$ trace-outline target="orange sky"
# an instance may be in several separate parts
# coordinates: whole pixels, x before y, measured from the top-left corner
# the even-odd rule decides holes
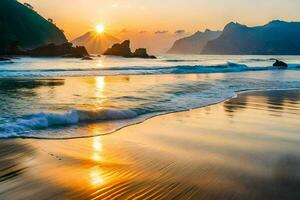
[[[56,24],[65,31],[66,36],[71,40],[94,28],[99,23],[105,24],[107,32],[122,39],[126,38],[131,39],[135,46],[141,45],[148,48],[153,52],[164,52],[169,48],[176,39],[190,34],[198,30],[203,30],[207,28],[214,29],[222,29],[229,21],[237,21],[249,25],[263,24],[273,19],[279,19],[291,21],[300,21],[300,12],[297,11],[300,6],[300,0],[197,0],[129,0],[20,0],[20,2],[28,2],[45,18],[53,18]],[[175,34],[176,30],[184,30],[184,34]],[[160,34],[155,34],[155,32],[160,32]]]

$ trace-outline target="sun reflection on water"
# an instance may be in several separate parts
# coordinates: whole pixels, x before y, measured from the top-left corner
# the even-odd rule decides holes
[[[95,65],[98,67],[103,67],[103,63],[102,60],[99,60],[97,64]]]
[[[95,96],[98,98],[104,98],[105,82],[105,77],[96,77],[95,80],[96,84],[95,85]]]

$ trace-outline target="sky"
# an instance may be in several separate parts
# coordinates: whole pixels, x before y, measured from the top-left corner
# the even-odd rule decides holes
[[[59,27],[64,30],[68,39],[72,40],[88,31],[93,30],[97,24],[104,24],[107,32],[121,39],[131,39],[136,46],[141,45],[148,48],[153,52],[162,52],[167,50],[176,39],[189,35],[199,30],[202,31],[208,28],[214,30],[222,30],[225,25],[231,21],[237,22],[251,26],[262,25],[274,19],[279,19],[289,21],[300,21],[300,0],[175,0],[74,0],[20,0],[21,3],[26,2],[31,4],[37,12],[46,18],[52,18]]]

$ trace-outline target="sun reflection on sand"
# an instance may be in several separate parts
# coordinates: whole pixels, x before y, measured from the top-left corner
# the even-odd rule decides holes
[[[93,149],[93,153],[91,158],[95,161],[101,161],[102,159],[101,153],[102,151],[102,144],[100,136],[98,137],[93,138],[93,143],[92,145]]]
[[[92,148],[92,152],[91,159],[94,161],[99,162],[103,160],[103,158],[101,155],[103,149],[101,137],[99,135],[98,137],[94,137],[92,140],[92,145],[91,143]],[[100,167],[101,166],[96,166],[92,168],[90,172],[90,182],[92,186],[96,187],[102,185],[104,182],[103,173]],[[97,130],[94,131],[98,132]]]
[[[95,151],[100,152],[102,150],[102,146],[101,139],[100,137],[95,137],[93,140],[93,147]]]
[[[90,181],[92,186],[96,187],[101,185],[104,184],[105,181],[103,177],[102,171],[99,166],[92,168],[90,172]]]

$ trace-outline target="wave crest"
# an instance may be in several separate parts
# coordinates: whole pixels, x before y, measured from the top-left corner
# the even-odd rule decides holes
[[[281,68],[270,66],[248,66],[244,64],[229,62],[225,63],[216,65],[186,65],[164,66],[126,66],[120,67],[96,68],[84,68],[62,69],[33,69],[25,70],[0,69],[0,77],[40,77],[81,76],[107,76],[128,75],[169,74],[189,74],[193,73],[196,74],[219,73],[241,72],[252,71],[284,70],[291,70],[300,69],[300,64],[290,64],[288,68]]]
[[[65,126],[76,125],[80,123],[98,121],[105,121],[118,120],[131,119],[137,117],[139,114],[132,110],[126,110],[104,109],[94,111],[82,110],[75,110],[61,114],[57,113],[44,113],[46,112],[37,113],[27,116],[18,119],[13,122],[5,123],[0,126],[0,130],[5,132],[18,134],[19,133],[26,132],[34,130],[45,129],[50,127],[61,126]]]

